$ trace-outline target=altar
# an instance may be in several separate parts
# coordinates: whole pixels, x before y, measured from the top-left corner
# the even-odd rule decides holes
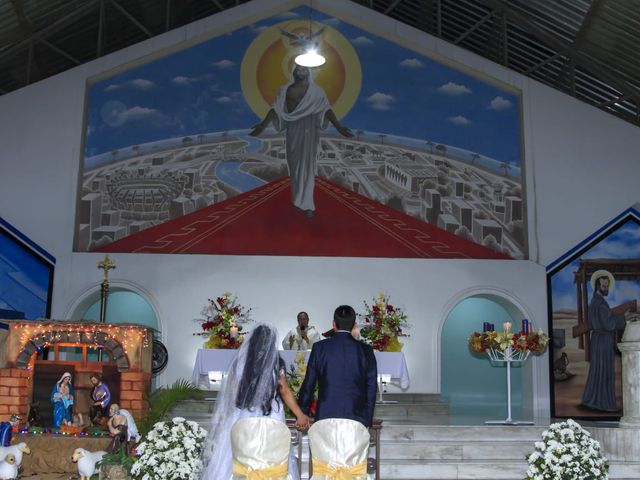
[[[192,380],[195,385],[202,383],[209,384],[211,371],[215,378],[221,378],[228,369],[230,364],[237,354],[237,350],[229,349],[198,349],[192,374]],[[379,352],[374,352],[376,358],[379,377],[384,376],[389,379],[386,383],[390,383],[398,386],[403,390],[408,388],[410,384],[409,375],[404,354],[400,352]],[[288,372],[290,368],[299,352],[305,356],[306,363],[311,350],[303,351],[282,350],[278,352],[284,361]]]

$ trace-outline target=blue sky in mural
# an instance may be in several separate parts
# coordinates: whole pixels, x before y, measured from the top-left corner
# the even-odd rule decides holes
[[[518,97],[494,86],[432,60],[368,32],[314,11],[313,21],[328,23],[350,41],[359,56],[363,75],[360,96],[351,111],[341,121],[350,128],[427,140],[467,149],[515,166],[520,165],[520,118]],[[296,16],[308,17],[308,8],[301,8],[234,31],[139,67],[103,80],[90,86],[85,156],[89,157],[138,144],[195,134],[249,128],[259,121],[245,101],[240,88],[240,62],[248,46],[264,28]]]
[[[580,256],[584,259],[635,259],[640,258],[640,225],[633,221],[629,220],[606,238]],[[573,281],[573,272],[577,271],[580,259],[576,259],[554,274],[551,281],[552,289],[552,301],[553,311],[562,308],[577,309],[576,287]],[[620,281],[616,279],[615,289],[609,293],[607,300],[611,307],[640,297],[640,281]],[[590,300],[593,293],[590,283],[588,293]]]

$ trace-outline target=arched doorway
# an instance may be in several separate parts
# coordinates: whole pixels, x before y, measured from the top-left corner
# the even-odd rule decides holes
[[[106,323],[112,324],[125,323],[134,323],[154,328],[154,340],[164,341],[163,334],[163,323],[159,308],[153,296],[142,287],[132,282],[121,280],[111,280],[107,308]],[[67,318],[74,320],[81,320],[100,321],[100,284],[96,283],[85,290],[71,303],[67,310]],[[162,372],[152,378],[152,388],[163,383]],[[154,364],[155,362],[155,349],[154,351]]]
[[[475,331],[482,331],[483,322],[493,323],[497,330],[502,330],[503,323],[511,321],[514,330],[518,331],[523,318],[530,318],[516,300],[510,298],[502,292],[470,292],[455,299],[451,303],[441,328],[440,344],[441,352],[441,399],[449,404],[452,418],[461,423],[479,423],[485,420],[500,420],[506,418],[507,393],[506,378],[506,368],[504,364],[492,365],[487,356],[482,354],[476,354],[468,348],[468,338]],[[512,402],[512,414],[514,419],[531,419],[533,415],[533,384],[531,360],[519,368],[512,368],[511,384]]]

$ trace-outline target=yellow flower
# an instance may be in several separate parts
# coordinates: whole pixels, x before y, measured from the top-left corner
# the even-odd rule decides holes
[[[385,297],[385,294],[383,293],[378,293],[377,296],[377,298],[382,299],[386,298]]]
[[[232,295],[232,293],[228,292],[223,293],[223,296],[226,297],[231,297]]]

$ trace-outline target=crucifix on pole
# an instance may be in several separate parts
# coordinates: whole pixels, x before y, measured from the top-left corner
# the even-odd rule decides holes
[[[108,255],[105,255],[105,258],[97,264],[97,268],[103,270],[103,280],[101,284],[101,292],[100,315],[100,323],[105,323],[106,321],[107,304],[109,288],[109,270],[116,268],[116,264],[110,259]]]

